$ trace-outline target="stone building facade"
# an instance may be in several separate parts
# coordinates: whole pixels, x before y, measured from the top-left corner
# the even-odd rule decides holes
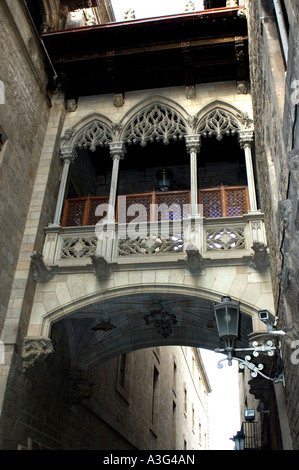
[[[286,449],[298,449],[297,417],[298,413],[297,401],[298,363],[297,359],[298,287],[298,239],[297,235],[298,185],[297,169],[298,153],[298,54],[298,4],[293,1],[247,1],[250,46],[249,54],[251,66],[251,89],[255,122],[255,143],[258,184],[265,220],[270,257],[270,265],[277,325],[286,332],[281,340],[285,374],[285,387],[282,393],[286,395],[285,401],[287,405],[286,413],[280,418],[283,425],[282,437]],[[269,412],[267,401],[272,391],[267,387],[254,387],[252,393],[262,404],[262,415],[264,420],[268,420]],[[283,407],[278,403],[277,415]]]
[[[34,386],[35,380],[27,370],[26,376],[19,361],[21,349],[15,347],[27,328],[26,312],[30,311],[36,283],[29,270],[30,261],[27,255],[36,243],[41,249],[44,242],[43,230],[49,221],[43,220],[42,211],[47,219],[53,217],[60,171],[60,161],[51,162],[53,153],[59,152],[57,145],[66,114],[63,97],[52,93],[51,80],[54,72],[39,40],[39,32],[29,17],[29,11],[36,22],[41,21],[30,2],[5,2],[0,4],[3,27],[1,33],[2,58],[1,63],[1,102],[0,106],[1,160],[1,331],[5,332],[1,346],[1,450],[90,449],[206,449],[208,445],[207,395],[210,390],[205,371],[198,350],[178,347],[145,349],[114,358],[87,374],[75,369],[69,370],[66,349],[59,359],[59,373],[55,365],[48,361],[46,370],[34,372],[42,377],[39,387]],[[92,10],[100,23],[113,20],[110,2],[106,10],[103,6]],[[41,29],[52,29],[58,19],[49,10]],[[57,345],[64,340],[58,334],[56,338]],[[47,438],[43,431],[47,421]],[[48,181],[48,172],[54,174]]]
[[[0,107],[1,159],[1,216],[3,223],[1,246],[3,284],[0,321],[5,360],[1,367],[1,415],[0,446],[9,449],[34,446],[56,449],[96,449],[105,431],[116,448],[159,446],[205,448],[206,408],[194,378],[191,402],[171,395],[167,371],[173,376],[174,364],[189,364],[184,347],[191,347],[195,375],[201,370],[206,394],[209,389],[196,348],[218,349],[219,339],[214,314],[214,304],[229,296],[240,308],[238,347],[247,347],[257,337],[265,348],[269,333],[258,313],[264,310],[279,318],[279,328],[293,332],[282,340],[283,357],[288,357],[296,336],[296,313],[292,306],[296,295],[296,284],[292,282],[296,257],[295,238],[290,235],[296,227],[293,207],[296,203],[296,129],[292,93],[285,116],[294,120],[293,135],[280,130],[290,128],[283,118],[284,95],[282,59],[270,13],[255,9],[257,2],[206,0],[204,11],[142,21],[134,19],[115,24],[110,2],[42,0],[38,2],[4,0],[0,7],[5,27],[0,38],[7,55],[0,78],[6,95]],[[148,362],[150,368],[143,371],[152,393],[161,377],[168,391],[168,423],[186,402],[195,438],[190,440],[190,427],[185,433],[171,426],[160,439],[154,425],[150,438],[142,420],[140,434],[130,442],[122,433],[121,414],[110,415],[107,400],[101,409],[90,390],[97,389],[111,376],[118,360],[124,385],[123,364],[126,357],[133,362]],[[266,401],[269,423],[260,433],[273,429],[266,446],[272,449],[297,447],[295,422],[290,422],[297,403],[284,399],[294,395],[296,370],[288,362],[282,370],[280,350],[273,346],[274,355],[264,358],[266,379],[260,375],[259,364],[240,358],[252,374],[244,380],[244,398],[249,388],[257,400],[256,407]],[[288,66],[288,81],[296,80],[295,65]],[[282,147],[284,142],[291,155],[291,172]],[[115,408],[122,413],[124,405],[115,394]],[[84,401],[69,406],[70,394]],[[289,34],[296,36],[296,24],[290,22]],[[132,389],[138,401],[143,385]],[[107,423],[112,421],[115,433],[108,432]],[[280,259],[282,235],[285,258]],[[101,417],[103,426],[99,428],[95,416]],[[128,399],[125,385],[122,399]],[[172,180],[165,181],[169,169]],[[162,363],[168,357],[166,372]],[[275,116],[270,123],[265,116]]]

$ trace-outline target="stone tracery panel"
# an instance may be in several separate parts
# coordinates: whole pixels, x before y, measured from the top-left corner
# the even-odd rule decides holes
[[[136,255],[151,255],[165,253],[179,253],[183,251],[183,237],[179,235],[175,236],[171,236],[167,237],[162,235],[154,236],[148,236],[143,238],[120,240],[118,247],[118,252],[119,256]]]
[[[238,249],[245,249],[245,235],[244,228],[232,228],[224,227],[222,228],[212,229],[207,231],[206,237],[207,243],[207,247],[208,251],[215,250],[223,250],[225,251]]]
[[[223,108],[218,103],[200,118],[189,115],[185,120],[180,112],[170,105],[156,101],[136,112],[130,120],[125,124],[104,122],[106,118],[103,115],[103,120],[93,116],[89,116],[91,120],[80,129],[76,129],[78,125],[66,130],[62,140],[62,146],[71,145],[83,148],[88,148],[93,151],[99,146],[107,146],[111,142],[121,141],[130,144],[134,144],[138,143],[142,146],[146,146],[150,142],[161,141],[166,144],[173,140],[183,139],[185,135],[193,134],[205,137],[210,136],[215,136],[218,140],[222,139],[224,135],[233,135],[238,133],[245,129],[253,130],[253,123],[246,113],[236,110],[232,112]]]
[[[92,256],[96,252],[97,244],[97,237],[75,237],[64,240],[64,243],[62,247],[61,254],[62,259],[80,259]]]
[[[199,123],[197,130],[197,134],[201,135],[205,137],[210,136],[216,136],[217,140],[222,140],[224,135],[233,135],[239,132],[240,128],[240,125],[237,119],[230,113],[222,109],[217,107],[203,117]]]
[[[95,151],[97,146],[106,146],[113,141],[113,136],[112,131],[107,125],[103,123],[98,120],[94,120],[85,126],[78,134],[75,140],[75,146],[82,148],[88,148],[92,151]]]
[[[182,139],[187,133],[187,127],[185,122],[181,116],[172,108],[159,103],[154,103],[139,111],[134,117],[125,127],[123,133],[123,140],[128,143],[140,143],[141,146],[145,146],[148,142],[161,141],[165,144],[168,144],[170,140]]]

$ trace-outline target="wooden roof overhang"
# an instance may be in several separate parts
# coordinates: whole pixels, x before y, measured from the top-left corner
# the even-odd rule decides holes
[[[195,84],[230,80],[243,81],[249,79],[247,23],[245,16],[239,14],[240,7],[234,8],[221,8],[165,17],[105,24],[68,30],[61,30],[44,33],[42,37],[47,52],[57,74],[59,82],[66,94],[67,99],[83,96],[111,93],[116,94],[130,91],[175,86],[191,86]]]

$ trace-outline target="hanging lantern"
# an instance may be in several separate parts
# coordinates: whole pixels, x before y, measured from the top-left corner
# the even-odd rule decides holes
[[[173,173],[170,169],[164,168],[160,170],[156,173],[156,174],[158,185],[158,187],[160,191],[166,191],[170,189],[171,182],[173,177]]]

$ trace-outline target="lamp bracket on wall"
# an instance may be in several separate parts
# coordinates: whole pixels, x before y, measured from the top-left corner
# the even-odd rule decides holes
[[[232,365],[232,361],[235,360],[239,362],[239,369],[244,369],[246,366],[250,371],[253,378],[259,375],[275,383],[280,382],[284,383],[283,364],[279,336],[283,336],[284,332],[275,330],[277,322],[276,319],[268,310],[258,310],[259,319],[267,326],[268,333],[262,333],[258,335],[262,344],[255,340],[252,343],[252,347],[246,348],[236,348],[235,344],[239,334],[239,318],[240,312],[238,303],[232,301],[229,296],[223,296],[220,303],[214,303],[214,311],[219,337],[223,340],[225,345],[224,349],[216,349],[215,352],[224,353],[228,358],[218,361],[218,367],[223,368],[222,362],[227,359],[230,366]],[[251,362],[251,356],[246,354],[244,358],[235,357],[236,352],[252,353],[253,357],[258,357],[261,353],[265,353],[269,356],[274,356],[274,362],[272,367],[271,376],[268,376],[262,372],[264,365]],[[269,336],[266,339],[265,335]]]
[[[227,348],[223,349],[216,349],[215,352],[220,353],[227,354],[228,357],[218,361],[218,368],[223,368],[223,362],[228,360],[229,365],[232,365],[232,360],[235,360],[239,362],[239,369],[243,370],[246,366],[250,370],[251,376],[254,378],[259,375],[268,380],[270,380],[275,383],[282,382],[284,385],[284,377],[282,365],[282,361],[280,348],[280,344],[278,341],[274,346],[272,341],[268,340],[266,343],[261,345],[256,341],[252,342],[252,347],[246,348],[238,348],[234,349],[228,353]],[[263,373],[264,365],[260,363],[256,364],[250,361],[252,360],[251,355],[247,355],[243,358],[236,357],[233,353],[238,352],[251,352],[253,357],[258,357],[261,353],[265,353],[269,356],[274,356],[276,352],[277,361],[278,365],[276,373],[272,378]]]

